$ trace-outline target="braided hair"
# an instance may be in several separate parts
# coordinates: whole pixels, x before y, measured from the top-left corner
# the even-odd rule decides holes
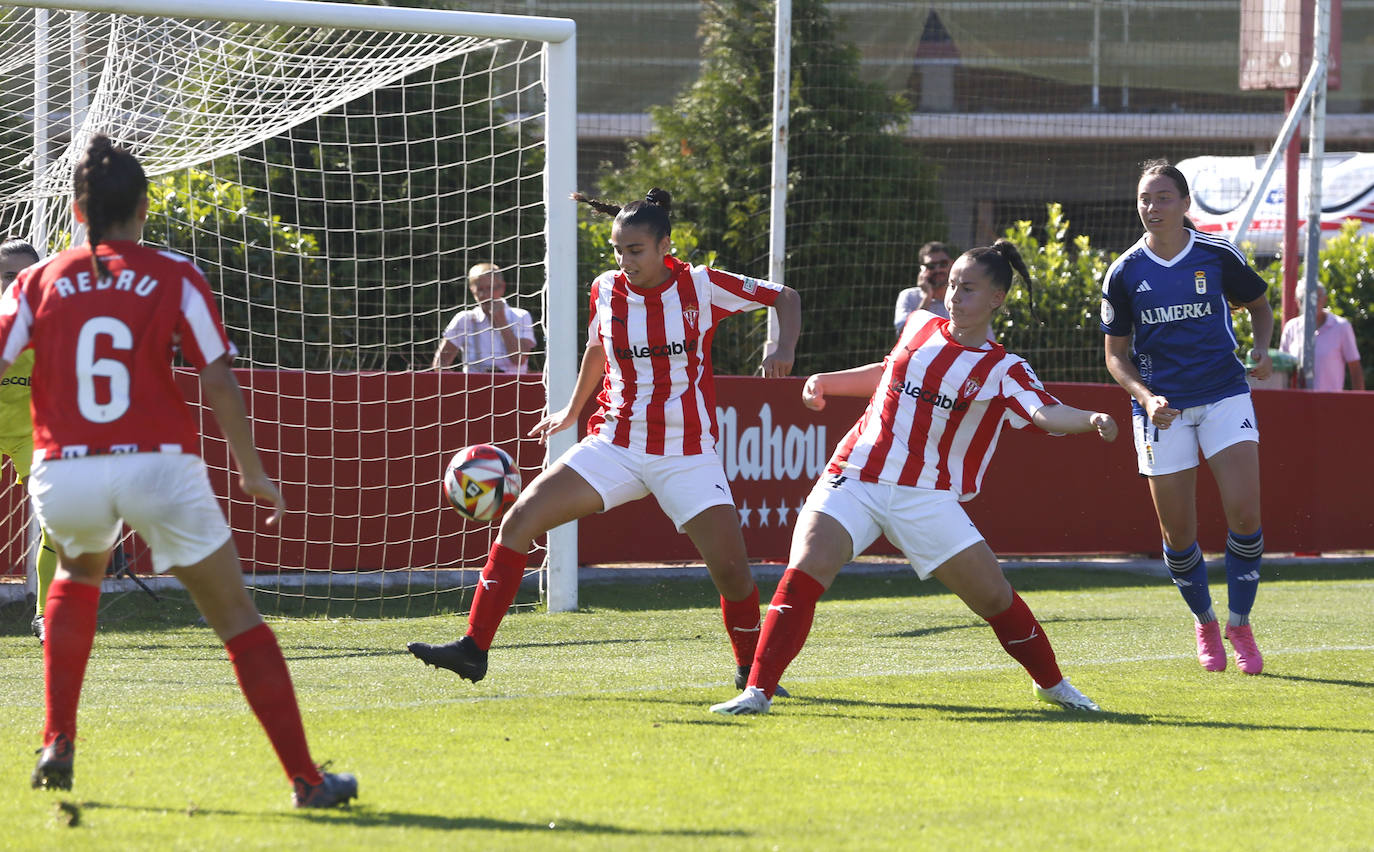
[[[128,150],[117,146],[105,134],[96,134],[91,139],[81,160],[74,171],[73,188],[75,203],[85,216],[93,267],[98,280],[108,277],[108,270],[98,256],[97,249],[111,228],[132,218],[147,193],[148,180],[139,162]]]
[[[655,187],[649,191],[644,199],[631,202],[623,207],[597,199],[593,199],[580,192],[574,192],[570,197],[575,201],[587,204],[600,213],[614,217],[617,224],[623,226],[639,226],[646,227],[654,234],[656,241],[671,236],[671,213],[672,197],[668,191]]]

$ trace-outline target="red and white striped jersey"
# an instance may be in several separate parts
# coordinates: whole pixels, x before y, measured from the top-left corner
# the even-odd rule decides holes
[[[606,352],[606,370],[596,412],[589,421],[588,432],[614,444],[654,455],[694,455],[713,450],[718,434],[711,354],[712,339],[718,320],[735,313],[772,305],[783,286],[702,266],[691,266],[667,255],[663,261],[671,274],[667,283],[650,291],[635,287],[616,269],[601,274],[591,285],[589,335],[599,337]]]
[[[197,421],[175,382],[170,362],[175,348],[197,371],[232,350],[222,326],[208,285],[196,265],[183,256],[125,241],[102,243],[98,250],[110,276],[96,281],[88,245],[70,249],[24,271],[0,298],[0,357],[11,362],[30,344],[35,352],[32,385],[35,460],[124,452],[165,452],[200,453]]]
[[[949,320],[922,311],[911,318],[892,352],[886,357],[881,381],[862,417],[840,442],[827,467],[827,473],[856,476],[863,481],[953,491],[964,502],[976,496],[1004,423],[1023,429],[1039,408],[1060,402],[1046,391],[1025,360],[991,341],[976,349],[961,345],[948,334]]]

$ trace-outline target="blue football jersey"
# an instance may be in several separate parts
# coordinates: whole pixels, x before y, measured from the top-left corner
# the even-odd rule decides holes
[[[1264,294],[1267,285],[1246,262],[1244,256],[1229,241],[1192,231],[1188,246],[1171,261],[1162,260],[1148,248],[1144,237],[1110,265],[1104,282],[1100,329],[1109,336],[1132,336],[1132,359],[1145,384],[1155,394],[1168,398],[1171,407],[1180,409],[1212,402],[1249,391],[1244,365],[1236,355],[1238,344],[1231,322],[1229,303],[1244,304]]]

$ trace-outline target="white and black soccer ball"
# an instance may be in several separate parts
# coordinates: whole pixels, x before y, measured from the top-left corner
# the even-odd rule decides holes
[[[458,451],[449,462],[444,475],[442,485],[445,497],[457,513],[471,521],[489,523],[498,520],[519,495],[522,488],[522,479],[514,460],[504,451],[490,444],[477,444]]]

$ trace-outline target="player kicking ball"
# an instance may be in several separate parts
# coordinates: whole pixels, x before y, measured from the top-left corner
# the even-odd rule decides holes
[[[709,709],[725,715],[767,714],[782,673],[805,645],[818,601],[845,565],[882,535],[902,550],[922,580],[935,576],[989,624],[1004,649],[1031,674],[1034,694],[1044,702],[1071,711],[1100,712],[1100,708],[1063,676],[1045,630],[1005,578],[997,559],[960,505],[975,496],[1004,424],[1020,429],[1029,423],[1051,434],[1096,432],[1105,442],[1115,440],[1118,426],[1110,415],[1066,406],[1048,393],[1025,361],[991,340],[991,321],[1008,296],[1014,269],[1030,288],[1029,272],[1013,244],[1001,239],[992,247],[975,248],[960,256],[951,270],[946,297],[949,320],[924,310],[912,313],[893,351],[880,363],[809,377],[802,390],[803,403],[813,410],[823,410],[828,396],[871,396],[866,412],[842,440],[803,507],[793,533],[789,563],[767,611],[747,685],[739,696]]]
[[[780,327],[778,348],[760,364],[765,377],[790,374],[800,327],[800,297],[785,286],[680,261],[672,255],[670,193],[655,187],[642,199],[620,207],[577,194],[573,197],[614,218],[610,239],[618,268],[602,273],[591,286],[588,339],[570,402],[541,419],[530,433],[543,443],[553,434],[576,425],[583,407],[595,396],[599,408],[588,423],[588,435],[535,478],[504,516],[476,590],[465,636],[444,644],[409,642],[408,649],[416,658],[475,682],[486,676],[489,652],[498,629],[519,588],[532,542],[553,528],[652,494],[680,532],[687,534],[700,553],[719,594],[722,620],[734,655],[736,686],[744,686],[760,626],[759,595],[748,561],[738,513],[715,444],[717,425],[710,345],[720,319],[768,305],[776,309]]]

